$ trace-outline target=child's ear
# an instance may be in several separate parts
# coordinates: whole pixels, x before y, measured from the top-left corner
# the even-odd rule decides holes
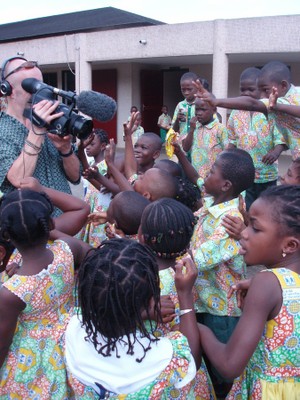
[[[143,197],[144,197],[150,201],[151,201],[151,194],[147,191],[143,193]]]
[[[107,144],[105,143],[101,143],[100,149],[102,150],[100,151],[104,151],[106,148]]]
[[[286,254],[290,254],[294,253],[300,249],[300,241],[297,237],[291,236],[285,238],[283,243],[282,252]]]
[[[287,93],[288,89],[289,91],[290,85],[286,80],[282,80],[284,81],[281,81],[281,87],[282,91],[284,94]]]
[[[222,185],[222,190],[223,192],[227,192],[232,189],[232,182],[228,180],[225,180],[223,186]]]
[[[160,150],[156,150],[153,154],[153,158],[154,160],[158,158],[160,155],[161,151]]]

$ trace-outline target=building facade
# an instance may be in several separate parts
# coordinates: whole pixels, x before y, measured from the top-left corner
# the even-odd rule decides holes
[[[100,125],[116,138],[118,145],[122,146],[122,123],[127,120],[131,105],[137,105],[142,112],[143,124],[146,130],[158,130],[156,125],[162,104],[167,104],[171,114],[182,97],[179,85],[180,76],[187,71],[195,72],[209,81],[213,92],[218,97],[235,96],[239,94],[239,77],[242,70],[250,66],[259,67],[272,60],[282,61],[290,66],[294,84],[300,86],[300,15],[211,21],[176,24],[166,24],[141,17],[137,22],[132,22],[132,18],[135,14],[127,13],[123,18],[128,18],[128,23],[119,23],[117,19],[107,27],[96,23],[91,29],[86,12],[82,12],[27,21],[27,26],[39,27],[30,32],[19,22],[0,26],[0,52],[2,61],[18,54],[32,60],[38,60],[47,82],[63,89],[74,89],[78,92],[91,89],[109,94],[116,99],[118,106],[117,115],[111,123]],[[81,28],[76,23],[74,28],[64,28],[63,21],[59,17],[74,21],[79,22],[83,17],[86,23]],[[108,9],[113,14],[117,15],[121,10],[110,8],[94,10],[94,14]],[[51,30],[46,23],[55,20],[60,27],[57,31],[52,23]],[[227,110],[219,110],[225,119]]]

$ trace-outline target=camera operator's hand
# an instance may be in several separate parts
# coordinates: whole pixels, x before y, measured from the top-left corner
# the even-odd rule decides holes
[[[53,143],[56,148],[60,153],[65,154],[69,153],[71,149],[72,143],[72,135],[68,135],[63,137],[56,134],[53,134],[48,132],[48,136]]]
[[[39,117],[43,122],[44,120],[45,127],[32,127],[33,132],[39,133],[46,132],[46,126],[51,123],[51,121],[60,117],[63,115],[63,112],[55,113],[55,111],[59,104],[59,100],[54,102],[47,100],[43,100],[38,103],[33,105],[33,110],[37,117]]]

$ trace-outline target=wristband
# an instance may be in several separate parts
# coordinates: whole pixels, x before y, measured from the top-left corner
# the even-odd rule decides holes
[[[186,314],[194,311],[194,309],[184,309],[179,311],[179,315],[180,317]]]
[[[58,151],[61,157],[66,157],[64,158],[71,156],[73,153],[73,148],[71,145],[71,148],[69,152],[64,154],[59,151]]]

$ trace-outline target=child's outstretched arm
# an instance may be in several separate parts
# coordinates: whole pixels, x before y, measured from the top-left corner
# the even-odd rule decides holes
[[[71,235],[75,235],[82,227],[85,223],[90,210],[89,205],[82,200],[72,195],[49,188],[41,185],[38,180],[32,177],[26,177],[20,183],[20,189],[29,189],[46,193],[56,207],[63,211],[63,214],[55,218],[55,230]],[[54,231],[50,233],[53,239],[56,235]]]
[[[182,333],[187,337],[191,351],[195,361],[197,369],[201,366],[201,357],[202,353],[199,334],[196,317],[194,309],[194,303],[192,290],[196,279],[198,275],[198,272],[196,266],[189,255],[178,262],[175,267],[176,270],[175,275],[175,284],[178,296],[180,307],[180,323],[179,328]]]
[[[128,181],[124,175],[119,171],[112,160],[111,155],[111,145],[106,146],[105,155],[105,160],[110,174],[113,178],[115,183],[119,186],[120,191],[132,191],[134,190],[132,186]]]
[[[229,379],[233,379],[237,377],[242,373],[256,348],[262,335],[266,322],[278,313],[282,303],[281,292],[277,279],[274,274],[266,272],[260,272],[254,276],[246,297],[242,315],[234,331],[227,344],[220,343],[210,329],[203,325],[198,324],[200,333],[203,350],[218,371],[225,377]]]
[[[267,116],[268,112],[266,105],[261,101],[254,99],[249,96],[242,96],[231,98],[216,99],[211,93],[204,89],[200,81],[198,79],[196,82],[192,82],[197,89],[196,97],[198,97],[212,105],[214,107],[218,107],[232,109],[261,112]]]
[[[105,176],[100,173],[96,165],[92,167],[90,167],[86,170],[84,172],[83,176],[87,179],[88,179],[90,183],[92,183],[94,187],[100,191],[103,187],[104,186],[107,190],[109,192],[115,195],[116,194],[120,192],[120,189],[118,185],[117,185],[111,180]]]
[[[83,168],[83,170],[85,170],[90,167],[85,153],[85,149],[93,140],[95,136],[95,134],[93,133],[85,140],[80,140],[78,147],[78,151],[77,153],[78,157],[82,164]]]
[[[190,181],[196,185],[197,185],[197,182],[200,177],[198,173],[189,161],[177,142],[171,142],[174,147],[174,153],[177,157],[187,177]]]
[[[140,113],[136,112],[131,114],[131,117],[128,123],[124,123],[123,125],[125,146],[125,165],[124,163],[125,175],[128,180],[132,175],[133,175],[137,173],[137,162],[134,155],[134,151],[132,139],[132,134],[137,127],[137,119]]]
[[[286,113],[295,117],[296,117],[300,118],[300,106],[287,104],[278,103],[277,101],[279,96],[278,95],[277,89],[273,86],[269,99],[269,105],[268,109],[271,111],[276,111]]]

